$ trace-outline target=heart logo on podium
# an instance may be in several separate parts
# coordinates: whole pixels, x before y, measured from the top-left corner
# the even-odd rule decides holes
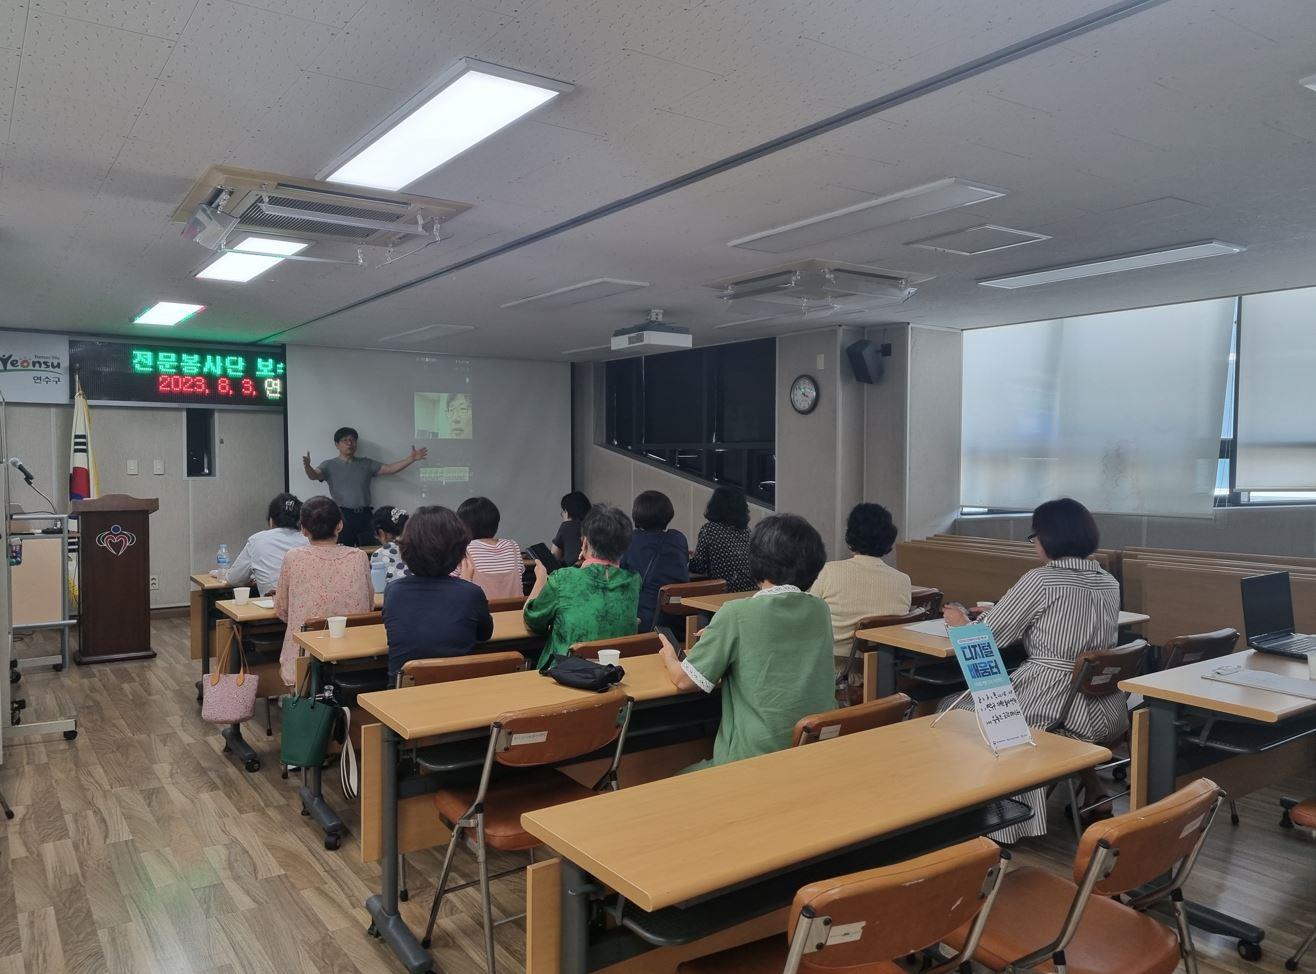
[[[137,539],[133,533],[126,531],[118,524],[113,524],[110,529],[97,535],[95,543],[117,557],[122,555],[127,549],[135,544]]]

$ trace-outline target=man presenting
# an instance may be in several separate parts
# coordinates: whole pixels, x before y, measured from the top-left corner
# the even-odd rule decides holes
[[[413,463],[427,458],[428,450],[412,448],[409,456],[391,463],[383,464],[370,458],[356,456],[359,434],[353,427],[341,427],[333,434],[339,455],[323,462],[317,467],[311,465],[309,452],[303,456],[304,471],[310,480],[328,483],[330,495],[342,510],[343,528],[338,540],[345,545],[357,545],[368,544],[373,540],[371,494],[371,480],[378,475],[391,475],[401,472]]]

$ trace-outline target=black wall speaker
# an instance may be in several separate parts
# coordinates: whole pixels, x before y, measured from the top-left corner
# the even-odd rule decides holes
[[[879,382],[883,374],[882,351],[880,346],[869,340],[859,340],[846,347],[846,353],[855,377],[859,382],[871,384]]]

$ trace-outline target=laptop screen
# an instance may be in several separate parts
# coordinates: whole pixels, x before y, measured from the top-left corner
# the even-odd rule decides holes
[[[1294,622],[1289,572],[1276,572],[1242,579],[1242,602],[1247,639],[1279,633],[1293,633]]]

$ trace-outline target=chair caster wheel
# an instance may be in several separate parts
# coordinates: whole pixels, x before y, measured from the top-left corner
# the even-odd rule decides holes
[[[1262,956],[1262,949],[1260,944],[1241,940],[1237,943],[1237,949],[1239,954],[1243,959],[1254,962],[1260,960]]]
[[[307,808],[303,807],[301,810],[301,815],[304,817],[309,817],[310,813]]]
[[[65,668],[63,663],[52,664],[52,670],[55,672],[60,672]]]
[[[422,948],[427,950],[430,949],[432,941],[430,937],[425,937],[421,942]]]
[[[399,900],[406,903],[409,899],[409,891],[405,889],[399,890]]]
[[[225,746],[222,750],[222,754],[227,754],[231,753],[231,749],[229,746]]]
[[[1240,817],[1235,814],[1231,814],[1230,819],[1232,827],[1237,827],[1240,823]]]
[[[376,925],[373,921],[366,930],[367,935],[374,938],[379,938],[380,934]]]
[[[337,834],[328,834],[324,840],[324,846],[326,850],[335,851],[341,847],[341,836]]]
[[[1292,959],[1286,960],[1284,965],[1286,970],[1291,971],[1296,971],[1298,967],[1296,960]]]
[[[250,759],[245,764],[245,768],[247,772],[252,773],[259,771],[261,765],[259,759]]]
[[[66,741],[71,741],[76,739],[78,733],[77,730],[69,730],[63,732],[63,736]]]
[[[4,813],[6,819],[11,820],[15,818],[15,813],[10,809],[6,809]]]

